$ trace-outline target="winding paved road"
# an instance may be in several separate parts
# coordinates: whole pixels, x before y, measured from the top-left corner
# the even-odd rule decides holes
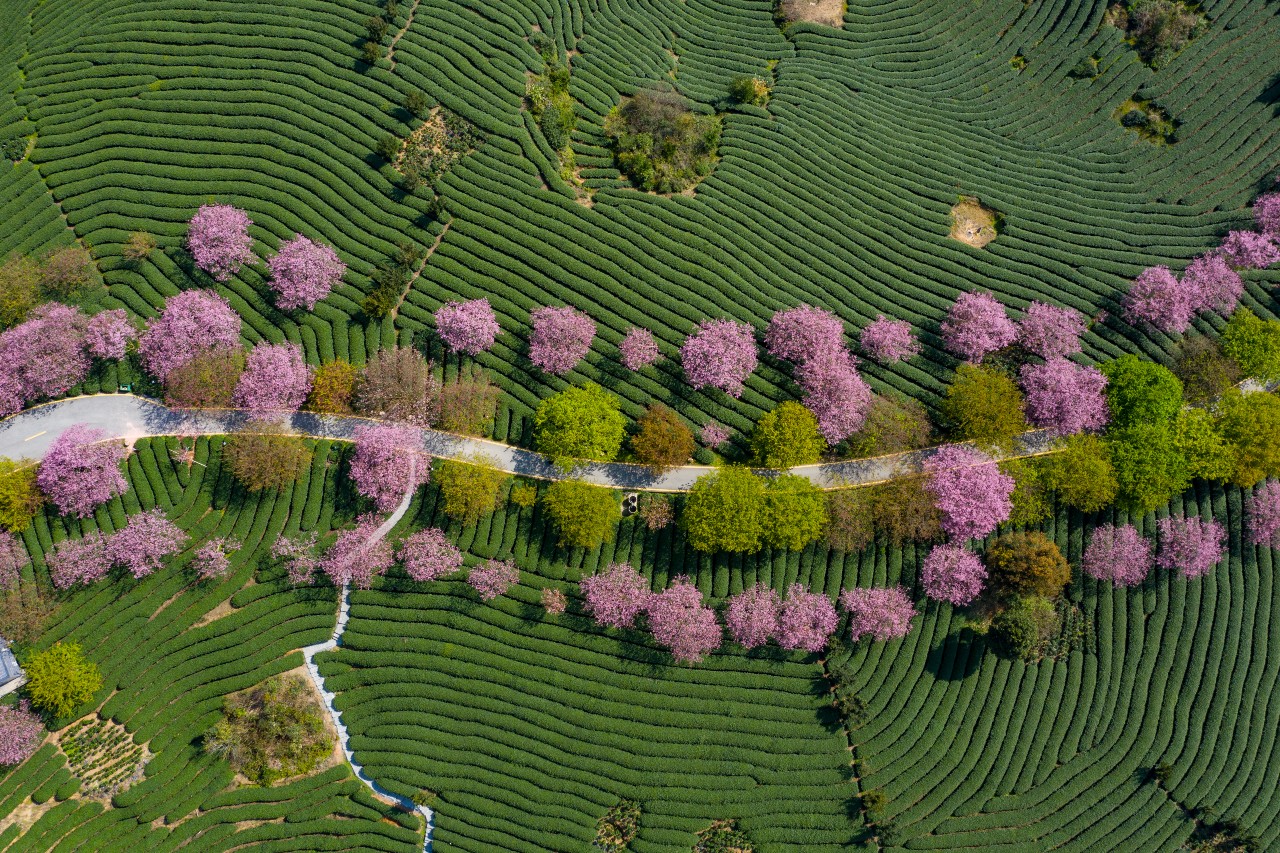
[[[233,410],[174,410],[152,400],[128,394],[103,394],[70,398],[38,406],[0,420],[0,457],[42,459],[54,439],[69,427],[81,423],[101,430],[109,437],[132,442],[144,437],[182,435],[223,435],[241,431],[250,419],[246,412]],[[497,469],[527,477],[550,480],[565,478],[542,454],[493,441],[419,428],[424,449],[435,458],[460,459],[478,454],[489,457]],[[790,470],[824,488],[875,483],[918,470],[931,451],[923,450],[866,459],[801,466]],[[697,478],[713,469],[689,464],[657,476],[641,465],[622,463],[587,463],[575,470],[574,475],[595,484],[630,491],[687,492]],[[350,440],[356,427],[377,421],[356,417],[320,415],[300,411],[284,418],[291,432],[316,438]],[[1050,453],[1053,437],[1045,431],[1031,431],[1018,438],[1014,457]]]

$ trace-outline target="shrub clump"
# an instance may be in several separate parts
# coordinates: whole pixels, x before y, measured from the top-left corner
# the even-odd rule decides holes
[[[605,851],[622,851],[634,838],[638,830],[638,824],[641,814],[641,807],[634,801],[623,799],[598,820],[595,842],[596,846]]]
[[[1105,21],[1125,32],[1127,40],[1150,67],[1158,69],[1166,64],[1203,31],[1208,22],[1206,17],[1191,5],[1177,0],[1132,0],[1125,4],[1115,4],[1108,8]]]
[[[678,193],[692,186],[711,171],[716,161],[722,123],[718,116],[692,112],[690,102],[677,92],[668,88],[642,89],[610,111],[604,122],[605,133],[613,140],[618,167],[641,190],[662,193]]]
[[[334,738],[325,728],[323,718],[305,681],[297,676],[275,676],[252,688],[228,696],[224,702],[223,717],[204,737],[205,752],[227,759],[232,768],[256,783],[266,785],[291,776],[309,773],[332,751]]]

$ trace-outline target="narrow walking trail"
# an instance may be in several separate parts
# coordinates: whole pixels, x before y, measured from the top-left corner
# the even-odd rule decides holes
[[[350,602],[350,584],[344,584],[341,590],[336,625],[331,637],[327,641],[302,648],[308,674],[321,695],[337,733],[342,750],[355,775],[381,799],[395,803],[408,811],[417,811],[423,815],[425,826],[423,853],[431,853],[434,813],[427,805],[417,806],[410,800],[387,791],[372,779],[357,760],[350,744],[349,734],[334,704],[336,694],[327,690],[314,658],[318,653],[336,650],[341,644],[341,638],[349,618]],[[361,550],[366,551],[386,536],[404,516],[416,491],[416,458],[411,460],[409,478],[410,486],[393,512],[377,529]]]
[[[145,437],[183,435],[227,435],[243,430],[250,420],[247,412],[232,410],[175,410],[149,399],[127,394],[103,394],[71,398],[38,406],[0,420],[0,457],[41,459],[54,439],[72,425],[83,424],[100,429],[109,437],[132,442]],[[628,491],[687,492],[699,477],[714,469],[707,466],[685,465],[656,476],[647,467],[626,463],[585,463],[568,475],[554,467],[543,454],[490,440],[418,428],[423,447],[433,458],[460,459],[477,455],[487,456],[493,466],[509,473],[544,480],[558,480],[573,476],[594,484]],[[918,471],[932,450],[928,449],[872,458],[801,466],[789,470],[824,488],[873,484]],[[301,412],[282,416],[285,430],[308,437],[349,441],[358,427],[379,422],[365,418]],[[1051,453],[1054,436],[1039,429],[1020,436],[1011,458]]]

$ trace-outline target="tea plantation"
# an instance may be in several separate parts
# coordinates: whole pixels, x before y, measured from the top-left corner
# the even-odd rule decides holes
[[[805,303],[834,312],[852,338],[879,315],[910,322],[922,352],[903,361],[857,363],[874,392],[918,399],[934,416],[958,365],[938,330],[959,293],[987,290],[1016,316],[1033,300],[1074,308],[1090,320],[1078,361],[1095,364],[1127,353],[1171,365],[1180,337],[1125,320],[1124,291],[1146,267],[1182,268],[1252,222],[1249,206],[1280,170],[1280,13],[1268,0],[1209,0],[1186,47],[1147,63],[1103,2],[850,0],[836,26],[782,20],[791,0],[95,0],[0,0],[0,258],[78,243],[92,251],[95,281],[84,308],[123,308],[141,325],[183,290],[213,289],[241,316],[244,342],[298,343],[311,366],[343,359],[358,367],[393,345],[418,347],[448,379],[479,364],[501,390],[492,439],[531,447],[534,408],[567,385],[593,381],[619,397],[630,422],[659,400],[696,427],[715,422],[745,436],[765,412],[800,395],[790,366],[765,354],[738,396],[689,386],[678,350],[703,319],[729,317],[761,331],[775,312]],[[513,487],[546,495],[547,483],[503,483],[501,508],[469,527],[447,517],[437,482],[418,490],[391,540],[434,525],[461,549],[465,567],[511,558],[521,578],[506,594],[484,601],[458,576],[415,582],[400,565],[353,591],[340,647],[315,658],[364,775],[399,799],[431,808],[434,824],[375,795],[338,752],[314,773],[260,788],[202,748],[227,696],[304,665],[301,649],[330,639],[342,593],[326,581],[295,587],[270,551],[279,538],[314,533],[324,545],[371,506],[351,482],[348,445],[308,440],[314,458],[292,487],[249,493],[224,468],[222,437],[199,438],[189,460],[174,437],[140,439],[125,464],[129,490],[77,521],[46,504],[19,538],[33,560],[19,581],[59,604],[28,651],[74,641],[101,670],[104,686],[20,765],[0,771],[0,851],[590,851],[619,805],[639,804],[633,852],[689,851],[716,821],[734,821],[757,853],[869,850],[1280,850],[1280,595],[1273,548],[1252,544],[1244,510],[1254,490],[1200,480],[1153,514],[1081,513],[1054,500],[1042,529],[1072,565],[1059,627],[1039,661],[998,654],[985,632],[992,614],[924,598],[921,568],[930,546],[878,540],[855,554],[816,541],[800,550],[708,555],[693,550],[678,524],[654,530],[630,515],[598,549],[564,548],[542,504],[514,498]],[[588,613],[578,581],[614,563],[632,564],[655,593],[687,574],[712,608],[759,582],[782,595],[794,584],[836,600],[844,589],[903,585],[920,608],[905,638],[851,643],[847,616],[823,653],[724,645],[697,665],[681,665],[644,629],[604,629]],[[620,172],[606,118],[623,99],[661,84],[676,87],[702,116],[720,116],[718,149],[687,190],[642,193]],[[298,233],[336,248],[347,273],[314,310],[278,310],[262,263],[217,281],[196,267],[185,241],[194,211],[218,203],[246,210],[261,259]],[[1201,579],[1162,570],[1128,589],[1083,575],[1080,556],[1098,524],[1133,524],[1150,539],[1166,517],[1214,519],[1227,529],[1227,557]],[[191,538],[159,571],[54,591],[46,558],[60,541],[113,530],[157,506]],[[530,313],[543,306],[573,306],[597,324],[590,354],[563,377],[530,361]],[[490,301],[502,333],[474,358],[447,350],[433,315],[447,301]],[[408,182],[389,152],[435,119],[469,133],[438,174]],[[530,95],[563,63],[571,112],[557,151]],[[1242,304],[1264,320],[1280,319],[1280,265],[1245,270]],[[952,208],[966,198],[992,215],[994,238],[980,247],[952,237]],[[200,580],[191,566],[196,547],[215,536],[237,541],[226,577]],[[623,368],[617,346],[633,325],[651,331],[664,358],[637,371]],[[108,392],[141,378],[127,361],[97,368],[70,393]],[[368,302],[396,257],[412,259],[384,314]],[[1217,337],[1227,319],[1202,310],[1188,333]],[[132,233],[153,234],[159,247],[144,257],[125,256]],[[743,77],[760,79],[757,103],[732,97]],[[562,615],[543,607],[549,590],[566,596]]]

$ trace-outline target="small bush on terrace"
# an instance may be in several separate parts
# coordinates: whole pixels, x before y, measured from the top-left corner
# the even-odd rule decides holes
[[[1151,101],[1135,96],[1122,103],[1113,114],[1123,127],[1133,131],[1146,140],[1158,145],[1174,143],[1179,122],[1171,117],[1167,110]]]
[[[570,72],[553,54],[550,59],[544,58],[544,72],[533,77],[527,85],[526,95],[530,111],[538,121],[539,126],[551,147],[558,151],[566,147],[569,141],[569,135],[576,126],[576,116],[569,90]]]
[[[233,769],[259,784],[268,785],[287,777],[310,772],[332,751],[334,738],[325,728],[322,714],[307,683],[298,676],[275,676],[252,688],[228,696],[224,701],[223,718],[204,736],[204,748],[208,753],[225,758]]]
[[[1009,657],[1018,657],[1030,660],[1037,658],[1046,644],[1060,628],[1060,617],[1052,602],[1046,598],[1033,596],[1016,599],[1010,607],[995,617],[991,626],[991,638],[997,652]]]
[[[760,107],[766,106],[770,97],[770,88],[768,82],[759,77],[743,76],[735,79],[730,86],[731,97],[737,102]]]
[[[605,120],[604,129],[614,143],[619,168],[639,189],[664,193],[676,193],[685,190],[710,173],[716,160],[722,122],[718,116],[696,114],[690,108],[690,102],[677,92],[668,88],[643,89],[611,110]]]
[[[595,844],[601,849],[607,851],[623,851],[634,838],[638,830],[638,823],[641,816],[641,807],[634,801],[623,799],[598,820]]]
[[[1125,5],[1117,4],[1108,8],[1105,21],[1124,31],[1129,42],[1150,67],[1159,68],[1166,64],[1203,31],[1208,22],[1205,16],[1190,4],[1175,0],[1132,0]]]
[[[478,365],[473,364],[466,368],[462,369],[453,380],[443,384],[440,389],[440,405],[439,428],[446,431],[475,436],[486,437],[491,434],[498,402],[501,392],[490,380],[484,369]]]
[[[698,840],[693,849],[693,853],[753,853],[754,848],[748,837],[740,828],[736,820],[716,820],[708,827],[696,833]]]

